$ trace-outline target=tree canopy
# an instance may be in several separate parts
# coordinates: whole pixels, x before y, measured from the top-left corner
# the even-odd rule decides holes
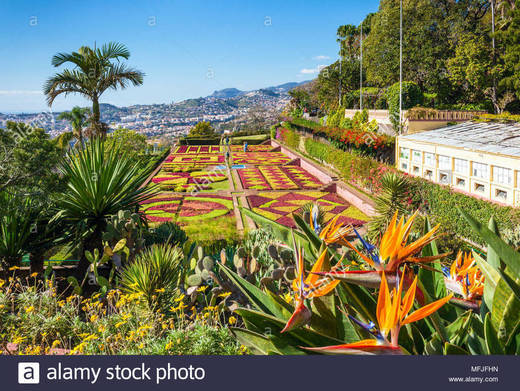
[[[520,107],[520,11],[513,0],[495,2],[494,35],[490,2],[486,0],[462,0],[458,1],[430,0],[410,0],[403,3],[403,80],[415,83],[428,98],[424,103],[439,108],[480,108],[499,112]],[[399,80],[399,62],[400,40],[399,28],[400,0],[381,0],[378,11],[368,15],[363,22],[363,86],[381,89],[381,93],[372,95],[382,97],[366,103],[374,108],[386,108],[386,90]],[[355,109],[357,102],[354,96],[359,97],[361,25],[346,24],[338,27],[336,37],[340,46],[341,72],[338,60],[322,69],[315,83],[313,98],[333,110],[338,104],[339,88],[343,98],[341,104]]]

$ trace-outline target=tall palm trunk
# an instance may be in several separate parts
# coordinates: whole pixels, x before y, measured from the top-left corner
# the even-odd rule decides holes
[[[92,127],[95,131],[95,135],[104,139],[106,135],[106,131],[105,127],[102,126],[100,119],[100,113],[99,100],[98,96],[94,96],[92,99]]]

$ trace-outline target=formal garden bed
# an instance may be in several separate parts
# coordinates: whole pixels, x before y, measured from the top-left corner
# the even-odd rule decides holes
[[[245,189],[268,190],[314,189],[320,188],[323,184],[316,178],[300,167],[295,165],[287,165],[285,166],[267,166],[251,167],[238,170],[242,185]]]
[[[280,152],[236,152],[232,154],[233,158],[233,164],[256,165],[282,165],[287,163],[291,161],[291,159],[285,155]]]
[[[344,224],[349,224],[358,227],[364,225],[369,218],[358,209],[349,204],[333,193],[321,191],[297,191],[293,192],[262,192],[247,197],[250,206],[253,211],[271,220],[283,225],[294,228],[296,226],[291,214],[298,214],[306,204],[317,204],[324,213],[323,220],[326,224],[336,216],[340,216],[338,221]]]

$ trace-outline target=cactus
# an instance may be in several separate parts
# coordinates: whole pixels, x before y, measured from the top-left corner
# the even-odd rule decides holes
[[[244,247],[239,247],[236,252],[237,256],[241,258],[245,258],[247,257],[247,253]]]
[[[280,258],[286,263],[292,263],[294,259],[292,250],[291,250],[287,248],[283,248],[279,253],[280,254]]]
[[[261,249],[258,245],[255,245],[253,248],[252,254],[255,259],[258,259],[260,257]]]
[[[200,274],[191,274],[187,279],[187,284],[191,287],[201,285],[202,281],[202,278]]]
[[[237,254],[235,254],[235,256],[233,260],[233,263],[236,269],[243,268],[244,266],[244,259]]]
[[[268,253],[275,261],[279,261],[279,256],[277,247],[273,244],[270,244],[267,249]]]
[[[274,280],[280,280],[284,275],[285,270],[282,268],[276,268],[278,269],[274,269],[271,273],[271,278]]]
[[[213,270],[215,264],[213,259],[211,257],[207,256],[203,258],[202,262],[203,266],[203,269],[209,271]]]
[[[284,278],[287,280],[285,281],[292,282],[296,277],[296,270],[294,266],[290,266],[285,269]]]

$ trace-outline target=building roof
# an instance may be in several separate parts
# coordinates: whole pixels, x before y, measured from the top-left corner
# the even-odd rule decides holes
[[[477,151],[520,157],[520,123],[513,123],[473,122],[467,122],[460,124],[403,136],[399,136],[399,140],[404,140],[417,141],[437,144],[450,147],[454,147]]]

